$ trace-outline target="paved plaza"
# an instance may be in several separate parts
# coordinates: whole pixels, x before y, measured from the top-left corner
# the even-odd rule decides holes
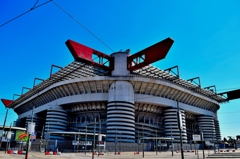
[[[36,152],[30,152],[28,156],[28,159],[45,159],[49,158],[54,159],[77,158],[84,159],[92,159],[92,154],[90,153],[85,154],[83,153],[63,153],[60,155],[45,155],[44,153]],[[134,152],[125,152],[119,155],[115,155],[114,153],[104,153],[106,154],[100,156],[94,155],[94,158],[97,159],[132,159],[143,158],[142,152],[139,153],[141,154],[134,155]],[[181,153],[178,153],[174,152],[174,156],[173,157],[171,152],[158,152],[157,156],[156,153],[157,152],[145,152],[144,154],[144,158],[147,159],[155,159],[160,158],[165,159],[163,158],[181,159]],[[20,159],[24,159],[25,157],[25,155],[12,154],[5,154],[2,150],[0,153],[0,158],[12,159],[16,158]],[[202,151],[199,151],[199,156],[198,156],[194,153],[184,153],[184,159],[201,159],[203,158],[203,154]],[[206,158],[211,154],[213,154],[213,151],[211,151],[205,150],[205,154]],[[240,156],[236,156],[235,158],[240,158]],[[235,152],[235,154],[238,154],[240,151],[239,152]],[[218,158],[223,158],[222,156]]]

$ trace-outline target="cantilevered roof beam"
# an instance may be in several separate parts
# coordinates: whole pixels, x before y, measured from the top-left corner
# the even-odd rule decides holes
[[[172,45],[174,41],[171,38],[167,38],[153,45],[138,52],[132,55],[127,58],[127,66],[128,70],[133,71],[144,67],[150,64],[165,58]]]
[[[240,99],[240,89],[231,91],[220,93],[218,94],[221,95],[221,96],[226,94],[227,96],[227,100],[229,100]]]

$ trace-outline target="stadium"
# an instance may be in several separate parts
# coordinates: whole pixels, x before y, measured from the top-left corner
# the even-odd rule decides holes
[[[37,138],[43,137],[41,133],[50,133],[50,140],[56,140],[63,141],[69,139],[66,132],[80,132],[84,134],[96,133],[97,134],[106,134],[105,141],[110,142],[115,142],[118,137],[118,142],[127,143],[135,143],[142,137],[146,138],[145,142],[152,142],[150,138],[158,137],[173,138],[174,143],[180,143],[179,127],[177,113],[180,112],[182,137],[183,143],[187,143],[192,140],[192,135],[202,132],[205,141],[221,140],[221,135],[217,113],[220,107],[220,103],[227,102],[226,98],[216,93],[215,85],[203,88],[202,89],[199,77],[186,80],[180,78],[179,71],[177,66],[162,70],[151,65],[151,63],[164,59],[173,44],[173,40],[170,37],[151,46],[131,55],[129,50],[116,52],[108,55],[68,39],[66,43],[75,60],[65,67],[57,67],[60,69],[55,73],[51,73],[49,79],[43,80],[35,77],[35,80],[41,80],[40,84],[35,85],[25,93],[22,93],[19,98],[8,103],[7,107],[12,109],[18,114],[18,118],[14,125],[18,127],[26,127],[26,124],[32,120],[36,123],[35,131],[38,132]],[[79,140],[86,140],[83,135]],[[90,135],[89,140],[94,139]]]

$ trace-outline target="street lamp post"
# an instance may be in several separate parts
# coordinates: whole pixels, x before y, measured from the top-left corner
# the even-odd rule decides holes
[[[158,152],[158,148],[157,137],[157,128],[156,131],[156,156]]]
[[[173,155],[173,149],[174,149],[173,145],[172,132],[172,126],[170,122],[171,135],[171,139],[172,151],[172,157]]]
[[[137,140],[138,146],[138,152],[139,154],[139,149],[141,148],[139,148],[141,141],[140,143],[139,134],[139,129],[138,132],[138,142]]]
[[[78,133],[77,142],[77,152],[78,154],[79,146],[79,141],[80,137]],[[80,129],[79,132],[80,134]]]
[[[214,151],[214,154],[216,154],[215,146],[217,146],[215,144],[214,133],[212,133],[212,141],[214,144],[214,149],[213,147]]]
[[[203,133],[201,129],[201,139],[203,151],[203,158],[205,158],[204,147],[204,141],[203,143],[204,138],[203,137]]]
[[[98,141],[98,157],[100,152],[100,148],[101,134],[101,120],[98,122],[100,122],[99,126],[99,130]]]
[[[9,140],[11,139],[11,132],[12,122],[10,125],[10,129],[7,134],[7,136],[5,136],[7,140],[6,149],[5,150],[5,154],[7,152]]]
[[[48,123],[48,127],[47,131],[49,135],[47,140],[46,137],[46,133],[45,136],[45,152],[47,151],[48,147],[48,143],[50,139],[49,136],[50,138],[49,129],[49,121]],[[47,153],[45,153],[45,154],[46,154]]]
[[[29,145],[30,138],[31,134],[33,134],[35,130],[35,123],[33,123],[33,115],[35,106],[33,106],[32,111],[31,121],[32,122],[28,123],[28,130],[27,131],[28,135],[27,148],[26,152],[25,159],[28,159]]]
[[[41,134],[40,147],[40,153],[42,148],[43,142],[43,135],[44,127],[43,125]]]
[[[117,154],[116,149],[117,151],[117,141],[118,143],[117,138],[117,130],[116,128],[115,137],[115,156]]]
[[[183,145],[182,140],[182,129],[181,124],[183,124],[179,122],[182,120],[181,117],[181,113],[179,107],[179,101],[177,101],[178,114],[177,118],[178,117],[179,126],[180,136],[180,140],[181,154],[182,159],[184,159]]]
[[[144,159],[144,129],[142,124],[142,145],[143,157]]]
[[[121,152],[121,132],[119,132],[120,136],[120,140],[119,147],[119,152]]]
[[[86,127],[85,140],[85,153],[86,155],[87,143],[87,124],[86,122]]]
[[[10,108],[5,108],[7,109],[6,112],[6,113],[3,126],[2,134],[0,142],[0,150],[1,148],[2,142],[2,138],[4,131],[7,117],[8,113],[8,109]]]
[[[94,155],[95,145],[95,138],[96,124],[96,119],[95,117],[94,124],[94,130],[93,141],[92,150],[93,148],[92,153],[92,159],[94,159]]]

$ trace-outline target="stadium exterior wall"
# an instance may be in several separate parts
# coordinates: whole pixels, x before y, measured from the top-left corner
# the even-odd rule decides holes
[[[35,104],[34,115],[34,119],[43,125],[45,133],[50,132],[80,131],[84,132],[93,133],[94,129],[93,127],[95,118],[97,119],[96,130],[107,135],[106,140],[112,142],[117,138],[122,142],[128,142],[135,143],[141,136],[148,137],[169,137],[173,136],[175,144],[179,142],[179,132],[176,115],[178,100],[182,115],[183,127],[183,142],[186,143],[192,139],[191,136],[202,131],[205,140],[221,139],[219,124],[217,117],[217,111],[219,108],[219,102],[210,97],[175,83],[167,80],[129,72],[126,67],[119,67],[127,64],[122,61],[129,55],[125,52],[111,54],[115,59],[115,66],[120,66],[109,76],[77,77],[73,79],[68,79],[54,83],[41,90],[15,105],[14,110],[19,116],[17,122],[18,126],[24,126],[28,120],[32,112],[31,105]],[[56,139],[63,140],[66,138],[51,134],[51,139]],[[42,128],[38,126],[39,133]]]

